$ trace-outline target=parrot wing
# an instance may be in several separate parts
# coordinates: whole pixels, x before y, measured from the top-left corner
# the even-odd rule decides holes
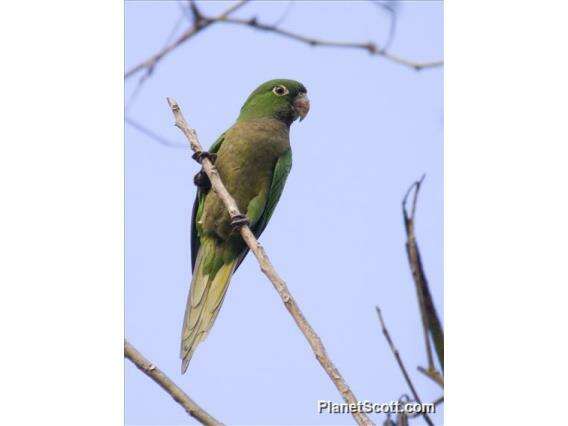
[[[199,250],[200,244],[200,239],[198,235],[196,224],[197,218],[197,214],[201,205],[201,208],[204,202],[206,192],[198,188],[197,191],[193,206],[191,222],[191,254],[192,272],[195,266],[197,254]],[[212,145],[209,150],[210,153],[217,153],[224,139],[226,132],[224,132]]]

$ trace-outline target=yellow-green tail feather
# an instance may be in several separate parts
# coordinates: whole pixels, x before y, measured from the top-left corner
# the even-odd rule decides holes
[[[223,257],[223,244],[216,241],[212,238],[207,238],[201,246],[197,255],[191,286],[187,302],[181,340],[182,374],[186,371],[190,360],[198,344],[205,339],[217,316],[221,306],[238,259],[238,257],[225,263],[220,261]]]

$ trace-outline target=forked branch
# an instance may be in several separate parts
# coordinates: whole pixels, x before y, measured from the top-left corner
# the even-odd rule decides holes
[[[247,0],[243,0],[235,4],[219,15],[212,17],[204,16],[194,2],[190,2],[190,11],[193,17],[193,24],[174,41],[144,61],[135,66],[125,73],[125,80],[142,70],[147,70],[147,75],[151,74],[156,64],[167,55],[198,33],[213,24],[222,23],[244,26],[257,30],[271,33],[315,47],[326,47],[352,49],[364,51],[376,57],[381,57],[390,61],[418,71],[429,68],[443,67],[443,60],[438,60],[422,62],[407,59],[392,53],[386,50],[387,44],[381,47],[372,42],[361,42],[328,40],[301,34],[281,28],[276,24],[269,24],[260,22],[257,17],[253,17],[245,19],[231,17],[232,13],[245,4]]]
[[[124,78],[127,79],[141,70],[146,70],[148,74],[151,74],[156,64],[167,55],[191,38],[214,23],[225,18],[242,6],[247,2],[247,0],[243,0],[234,4],[216,18],[208,19],[203,19],[200,14],[195,15],[196,17],[194,24],[185,31],[174,41],[144,61],[135,66],[125,73]]]
[[[258,261],[261,270],[272,283],[300,330],[307,340],[317,359],[347,403],[357,404],[357,399],[329,357],[321,340],[304,316],[284,281],[279,275],[271,263],[263,248],[247,225],[241,225],[240,230],[241,236]],[[192,149],[195,153],[194,158],[199,158],[203,169],[210,179],[212,188],[225,205],[232,220],[242,217],[235,201],[224,186],[217,170],[209,158],[200,155],[203,151],[194,128],[190,128],[185,119],[178,104],[175,100],[168,98],[168,103],[175,118],[175,125],[184,133]],[[352,415],[359,425],[374,425],[365,413],[353,411]]]
[[[139,369],[159,385],[179,404],[183,407],[188,414],[204,425],[211,426],[222,426],[223,424],[214,418],[196,403],[180,388],[159,369],[135,349],[126,339],[124,342],[124,356],[128,359]]]

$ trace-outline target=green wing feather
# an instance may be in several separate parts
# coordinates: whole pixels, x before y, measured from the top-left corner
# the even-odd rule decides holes
[[[265,208],[263,213],[258,222],[252,230],[257,239],[262,234],[268,223],[281,196],[288,176],[292,166],[292,153],[290,148],[285,153],[280,156],[275,166],[270,190],[269,191]]]
[[[251,230],[257,239],[258,239],[266,227],[282,194],[286,181],[292,166],[292,153],[291,149],[289,149],[280,156],[276,163],[273,175],[271,186],[268,195],[266,204],[262,215],[258,221]],[[235,271],[239,267],[248,252],[248,247],[240,257],[235,267]]]
[[[200,244],[200,238],[199,238],[196,226],[197,217],[197,213],[199,209],[202,205],[204,201],[206,193],[207,193],[198,188],[194,202],[193,207],[191,222],[191,251],[192,273],[195,266],[197,254],[199,250]],[[209,150],[210,153],[217,153],[223,141],[224,141],[225,133],[223,133],[212,145]]]

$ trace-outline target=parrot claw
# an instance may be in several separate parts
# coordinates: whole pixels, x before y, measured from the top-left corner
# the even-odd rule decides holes
[[[243,226],[249,226],[250,224],[249,220],[248,219],[245,215],[239,214],[241,215],[234,216],[231,221],[231,225],[233,229],[238,230]]]
[[[207,174],[202,170],[195,175],[193,180],[195,185],[200,189],[204,191],[208,191],[211,187],[211,183]]]
[[[217,153],[211,153],[207,151],[198,151],[193,154],[192,157],[194,160],[201,164],[204,158],[208,159],[214,164],[217,157]]]
[[[206,173],[202,170],[194,176],[194,183],[196,186],[204,191],[208,191],[211,187],[211,183],[209,178]],[[217,154],[206,151],[200,151],[195,153],[191,156],[194,160],[201,164],[204,158],[206,158],[210,160],[213,165],[217,159]]]

